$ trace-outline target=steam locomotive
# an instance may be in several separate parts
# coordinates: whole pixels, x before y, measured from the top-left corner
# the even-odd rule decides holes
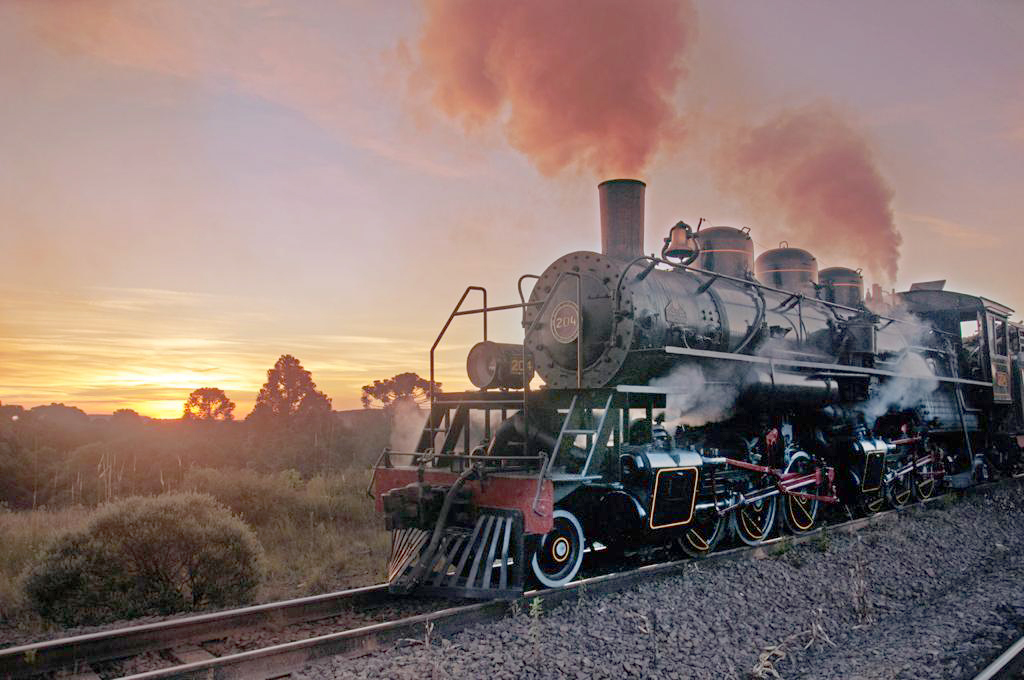
[[[798,535],[812,530],[828,510],[839,515],[865,514],[927,498],[943,485],[958,488],[1020,467],[1024,442],[1024,326],[1009,320],[1012,309],[982,297],[945,290],[943,281],[918,283],[902,294],[865,296],[861,271],[838,266],[820,270],[812,254],[784,243],[757,256],[747,228],[672,226],[659,257],[643,254],[645,183],[635,180],[610,180],[599,185],[602,252],[572,252],[557,259],[540,275],[519,278],[519,303],[488,307],[486,289],[467,287],[431,348],[431,381],[436,349],[456,316],[481,315],[484,337],[467,355],[467,373],[476,390],[432,394],[429,414],[415,451],[383,451],[370,486],[393,541],[386,574],[392,591],[488,598],[517,597],[530,582],[556,588],[576,578],[587,551],[629,552],[668,544],[699,558],[725,541],[756,545],[785,530]],[[524,337],[521,343],[498,343],[487,338],[487,316],[503,311],[521,314]],[[482,306],[466,309],[467,298],[480,293]],[[528,298],[522,288],[533,279]]]

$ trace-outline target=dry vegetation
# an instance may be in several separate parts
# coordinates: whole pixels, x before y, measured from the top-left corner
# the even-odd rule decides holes
[[[260,473],[248,470],[219,470],[198,468],[187,471],[180,489],[209,493],[250,525],[264,548],[267,571],[265,581],[256,599],[262,601],[313,594],[341,588],[380,582],[388,548],[387,537],[365,491],[370,472],[357,470],[303,480],[296,472]],[[24,590],[26,573],[52,543],[67,532],[82,529],[100,509],[80,506],[58,510],[42,509],[20,511],[0,510],[0,603],[0,621],[36,630],[44,624],[29,609]]]
[[[264,600],[325,592],[340,588],[380,582],[389,547],[388,537],[370,499],[365,493],[370,475],[369,470],[356,470],[328,476],[316,476],[306,482],[291,471],[268,475],[242,470],[196,469],[185,476],[185,488],[210,494],[240,516],[254,528],[265,550],[268,564],[268,578],[263,594]]]
[[[0,621],[30,623],[33,619],[26,610],[22,579],[23,574],[52,542],[56,538],[66,532],[80,529],[86,522],[91,510],[86,508],[75,507],[61,510],[40,510],[19,512],[7,510],[0,511],[0,544],[3,548],[0,552]]]
[[[387,442],[390,424],[382,410],[355,413],[356,418],[329,412],[301,413],[239,421],[153,421],[126,410],[107,418],[91,417],[77,408],[56,404],[28,409],[0,404],[0,627],[35,631],[43,625],[26,598],[26,577],[60,537],[86,528],[109,504],[133,497],[158,497],[195,491],[208,494],[251,527],[263,549],[267,574],[253,599],[267,601],[380,582],[388,547],[382,524],[365,492],[369,477],[369,465]]]

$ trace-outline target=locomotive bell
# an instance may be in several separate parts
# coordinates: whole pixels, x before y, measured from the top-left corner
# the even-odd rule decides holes
[[[700,246],[691,227],[684,222],[680,221],[670,229],[669,235],[665,240],[665,247],[662,253],[664,257],[680,258],[684,263],[692,262],[699,254]]]
[[[526,355],[526,376],[523,371],[523,346],[519,344],[499,343],[484,341],[473,346],[467,358],[467,372],[471,382],[481,390],[497,388],[504,389],[520,389],[534,377],[534,364],[532,356],[528,351]]]

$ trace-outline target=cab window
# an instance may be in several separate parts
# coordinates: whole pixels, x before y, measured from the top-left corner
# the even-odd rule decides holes
[[[1020,329],[1012,326],[1009,329],[1009,340],[1010,352],[1013,356],[1021,351],[1020,336]]]
[[[960,328],[961,338],[964,345],[975,345],[978,343],[979,335],[979,325],[976,319],[960,321]]]
[[[1005,356],[1007,352],[1006,325],[1006,320],[995,318],[993,324],[994,332],[993,345],[994,353],[1001,356]]]
[[[983,379],[986,370],[982,361],[983,349],[981,325],[977,317],[972,318],[962,318],[959,325],[961,337],[960,372],[963,377]]]

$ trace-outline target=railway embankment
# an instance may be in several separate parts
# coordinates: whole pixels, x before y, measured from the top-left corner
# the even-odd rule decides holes
[[[436,678],[602,678],[639,677],[676,678],[839,678],[868,680],[896,678],[970,679],[1024,629],[1024,486],[1012,484],[956,500],[952,498],[917,507],[855,534],[824,533],[810,542],[774,550],[764,560],[691,564],[680,574],[653,580],[617,594],[586,596],[565,605],[548,605],[539,598],[501,622],[472,627],[448,639],[428,634],[392,650],[357,659],[332,659],[305,669],[298,677],[311,679],[349,677]]]

